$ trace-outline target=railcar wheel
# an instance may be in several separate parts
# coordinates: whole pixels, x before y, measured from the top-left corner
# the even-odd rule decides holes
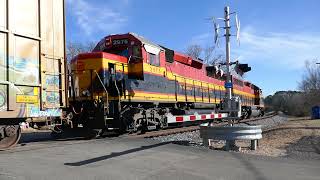
[[[134,120],[134,126],[133,124],[134,130],[134,132],[136,132],[140,130],[142,126],[142,119],[138,119]]]
[[[3,137],[0,137],[0,150],[4,150],[9,148],[17,144],[20,139],[21,135],[21,130],[19,125],[7,125],[9,126],[4,126],[0,127],[1,128],[3,128]]]
[[[143,116],[141,112],[137,112],[139,113],[134,114],[132,123],[131,127],[132,125],[131,129],[132,127],[132,132],[134,132],[134,133],[140,130],[141,130],[141,128],[143,124]]]
[[[241,119],[248,119],[248,114],[249,116],[247,109],[246,108],[242,108],[242,114]]]

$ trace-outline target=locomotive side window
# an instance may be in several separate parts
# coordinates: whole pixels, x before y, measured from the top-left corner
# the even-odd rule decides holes
[[[152,53],[148,53],[148,56],[149,62],[151,65],[160,66],[160,63],[159,56],[156,55]]]
[[[133,46],[132,49],[132,53],[133,57],[137,58],[141,58],[142,57],[141,48],[140,46]]]
[[[160,56],[159,56],[161,49],[160,47],[157,47],[153,45],[148,44],[144,44],[144,47],[147,53],[147,62],[152,65],[156,66],[160,66]]]

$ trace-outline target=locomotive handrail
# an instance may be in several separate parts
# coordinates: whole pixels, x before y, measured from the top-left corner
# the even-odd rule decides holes
[[[128,60],[128,64],[129,64],[132,57],[132,55],[130,55]]]
[[[95,69],[94,73],[95,72],[98,78],[106,93],[108,94],[108,92],[101,79],[99,75]]]
[[[93,71],[96,73],[96,74],[101,84],[107,95],[107,97],[106,95],[107,100],[108,104],[107,102],[107,108],[109,112],[109,105],[108,96],[109,94],[107,90],[100,77],[96,70]]]

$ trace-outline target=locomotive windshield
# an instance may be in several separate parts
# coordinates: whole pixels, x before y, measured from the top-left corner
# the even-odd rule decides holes
[[[112,45],[108,46],[104,51],[105,52],[122,56],[129,58],[131,55],[131,59],[134,60],[141,60],[142,55],[141,48],[139,45],[131,45],[125,44],[113,43],[118,41],[113,41]]]
[[[106,50],[107,53],[116,54],[121,56],[128,57],[129,55],[128,47],[124,47],[120,48],[111,47],[111,48]]]

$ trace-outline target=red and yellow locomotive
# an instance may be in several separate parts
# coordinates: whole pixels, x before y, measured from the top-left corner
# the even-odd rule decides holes
[[[225,76],[218,75],[213,68],[206,65],[200,60],[177,52],[149,41],[144,38],[133,33],[117,35],[111,35],[104,38],[99,42],[91,53],[80,54],[71,62],[71,75],[70,106],[69,110],[72,114],[74,124],[82,124],[93,129],[100,129],[136,131],[140,128],[156,129],[187,121],[208,120],[213,119],[220,108],[220,103],[225,96]],[[241,97],[243,117],[263,115],[262,91],[257,86],[233,77],[233,95]],[[217,114],[221,119],[225,114]]]

